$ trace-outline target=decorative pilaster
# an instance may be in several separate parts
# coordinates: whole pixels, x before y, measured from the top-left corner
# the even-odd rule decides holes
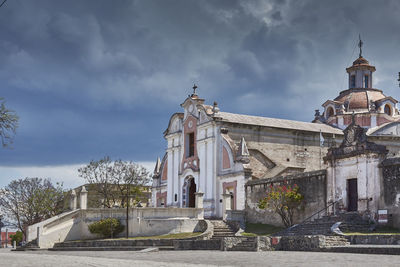
[[[198,219],[204,219],[204,213],[203,198],[204,194],[199,188],[199,191],[195,193],[195,208],[197,209],[201,209],[198,214]]]
[[[72,211],[77,209],[77,198],[76,191],[73,189],[72,188],[70,199],[70,208]]]
[[[199,188],[199,191],[195,193],[195,207],[197,208],[201,208],[205,207],[203,205],[203,198],[204,194]]]
[[[86,210],[87,208],[87,195],[88,193],[85,187],[86,186],[82,186],[82,189],[80,193],[80,206],[81,210]]]

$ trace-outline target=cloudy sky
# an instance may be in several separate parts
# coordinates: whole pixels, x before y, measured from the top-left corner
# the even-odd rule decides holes
[[[356,43],[360,33],[364,42],[363,54],[377,69],[374,79],[375,87],[398,99],[400,94],[395,77],[400,70],[400,1],[361,1],[217,0],[157,0],[120,0],[116,1],[88,0],[77,1],[45,0],[26,1],[8,0],[0,9],[0,96],[6,99],[8,107],[15,110],[20,117],[20,126],[11,149],[0,149],[0,186],[4,186],[12,179],[30,176],[50,177],[57,181],[63,181],[67,187],[84,183],[77,175],[77,167],[107,155],[113,158],[139,162],[151,168],[157,156],[162,156],[166,145],[162,134],[172,113],[180,111],[180,105],[191,91],[193,83],[199,84],[198,93],[208,104],[216,100],[223,111],[307,121],[311,121],[315,110],[326,100],[333,98],[347,86],[345,70],[358,55]]]

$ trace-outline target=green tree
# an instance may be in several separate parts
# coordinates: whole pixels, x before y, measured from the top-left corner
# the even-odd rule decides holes
[[[293,220],[294,212],[300,208],[304,197],[299,192],[299,188],[295,183],[293,186],[289,185],[271,185],[267,191],[267,196],[259,201],[258,206],[261,209],[270,209],[275,212],[281,217],[282,221],[287,228],[293,225]]]
[[[9,146],[12,142],[14,136],[16,132],[16,128],[18,127],[18,122],[19,118],[13,110],[9,110],[5,105],[5,102],[3,98],[0,98],[0,135],[1,143],[3,147]]]
[[[62,184],[53,184],[50,179],[34,178],[26,178],[11,181],[5,188],[0,190],[0,206],[2,210],[7,216],[10,222],[20,230],[25,236],[25,227],[39,222],[59,214],[63,211],[65,193],[62,187]]]
[[[14,235],[10,235],[12,244],[15,242],[13,241],[15,241],[17,245],[21,242],[22,242],[23,238],[23,233],[21,231],[17,231]]]

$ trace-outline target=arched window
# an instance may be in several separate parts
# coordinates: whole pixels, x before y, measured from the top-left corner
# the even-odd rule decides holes
[[[327,112],[326,110],[327,114],[327,117],[325,118],[328,118],[332,116],[334,116],[334,109],[332,107],[328,107]]]
[[[356,84],[356,76],[355,75],[351,75],[350,78],[350,88],[355,88]]]
[[[369,75],[365,75],[364,78],[364,88],[369,88]]]
[[[387,115],[391,116],[392,114],[391,108],[389,104],[386,104],[384,107],[384,113],[388,114]]]

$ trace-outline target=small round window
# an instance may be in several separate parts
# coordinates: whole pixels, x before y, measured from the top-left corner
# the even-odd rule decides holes
[[[386,104],[384,107],[384,113],[385,113],[390,116],[392,115],[391,108],[389,104]]]

